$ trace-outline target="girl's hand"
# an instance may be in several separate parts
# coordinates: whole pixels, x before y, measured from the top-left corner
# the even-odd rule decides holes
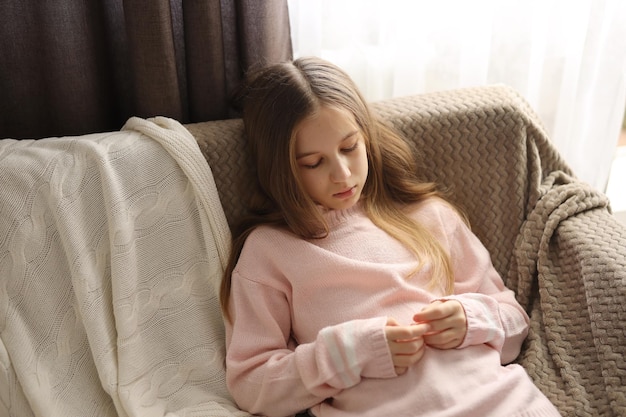
[[[385,333],[391,353],[396,374],[401,375],[405,373],[408,368],[420,360],[424,353],[424,341],[423,336],[431,327],[427,324],[416,324],[405,326],[401,326],[394,318],[388,318]]]
[[[465,337],[467,330],[467,319],[464,308],[460,302],[456,300],[450,300],[442,301],[438,300],[425,307],[422,311],[414,315],[414,321],[419,324],[429,324],[430,330],[422,337],[427,345],[439,349],[453,349],[461,345]]]

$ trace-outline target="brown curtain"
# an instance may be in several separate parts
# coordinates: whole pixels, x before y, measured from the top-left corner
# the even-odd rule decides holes
[[[248,67],[259,62],[274,62],[290,59],[292,55],[287,0],[50,0],[0,0],[0,138],[38,138],[51,136],[74,135],[119,129],[130,116],[148,117],[158,115],[172,117],[184,123],[223,119],[233,117],[228,98]]]

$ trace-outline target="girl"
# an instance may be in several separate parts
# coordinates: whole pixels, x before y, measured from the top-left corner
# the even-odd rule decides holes
[[[251,72],[239,97],[246,133],[256,165],[258,189],[252,200],[250,217],[234,232],[233,251],[222,285],[222,306],[226,317],[227,385],[241,409],[268,416],[288,416],[307,409],[312,416],[559,416],[554,406],[540,393],[520,365],[501,366],[517,358],[528,328],[528,318],[491,264],[489,254],[452,206],[437,193],[433,184],[419,182],[415,160],[405,141],[375,118],[347,74],[331,64],[317,58],[304,58]]]

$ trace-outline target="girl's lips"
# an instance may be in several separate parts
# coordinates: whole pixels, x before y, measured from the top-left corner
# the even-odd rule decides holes
[[[346,199],[352,197],[356,192],[356,186],[354,186],[345,191],[333,194],[333,197],[341,199]]]

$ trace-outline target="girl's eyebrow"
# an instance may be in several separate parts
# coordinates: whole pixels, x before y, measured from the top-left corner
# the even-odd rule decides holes
[[[348,132],[340,141],[340,143],[342,143],[358,133],[359,133],[359,129]],[[312,151],[314,152],[309,152],[296,155],[296,159],[299,159],[307,156],[316,154],[319,152],[315,151]]]

